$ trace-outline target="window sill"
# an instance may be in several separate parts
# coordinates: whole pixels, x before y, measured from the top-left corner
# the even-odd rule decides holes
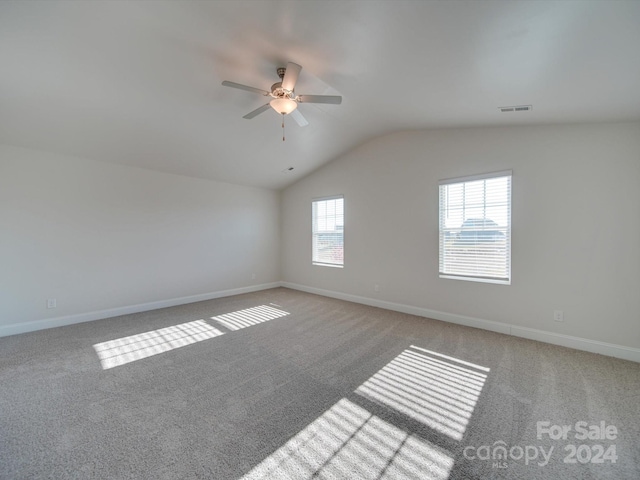
[[[504,285],[511,285],[511,280],[504,280],[484,278],[472,277],[458,276],[454,275],[440,274],[438,278],[447,279],[458,280],[474,282]]]

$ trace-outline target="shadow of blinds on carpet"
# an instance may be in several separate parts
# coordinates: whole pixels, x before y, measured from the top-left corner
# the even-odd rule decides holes
[[[199,320],[189,322],[96,344],[93,345],[104,370],[163,353],[225,334],[226,333],[212,326],[204,320]],[[289,313],[269,305],[262,305],[210,318],[232,331],[289,315]]]
[[[457,441],[462,439],[467,426],[486,380],[489,369],[434,352],[417,347],[410,346],[358,388],[355,392],[370,400],[388,407],[408,416]]]
[[[375,415],[344,397],[326,412],[244,476],[240,480],[251,480],[283,478],[309,479],[314,478],[382,478],[407,479],[426,478],[436,480],[446,480],[454,462],[447,451],[415,435],[410,434]]]
[[[453,456],[448,450],[393,424],[346,398],[342,398],[327,411],[245,475],[240,480],[253,480],[279,478],[311,479],[316,478],[377,478],[446,480],[454,464]],[[457,441],[462,439],[490,369],[469,362],[411,345],[356,389],[355,393],[388,410],[418,421],[434,431]]]

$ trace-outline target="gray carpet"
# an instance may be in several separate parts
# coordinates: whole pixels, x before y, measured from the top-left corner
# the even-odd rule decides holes
[[[0,339],[0,477],[14,479],[53,478],[237,479],[384,478],[411,479],[537,478],[554,479],[640,479],[640,364],[289,290],[277,289],[25,334]],[[600,437],[600,422],[605,422],[605,438],[581,438],[581,426]],[[566,438],[550,438],[561,430],[567,424]],[[537,423],[546,428],[538,439]]]

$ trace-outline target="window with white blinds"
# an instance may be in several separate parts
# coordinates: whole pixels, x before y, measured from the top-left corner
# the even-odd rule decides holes
[[[315,265],[334,266],[341,267],[344,265],[344,200],[343,196],[338,196],[334,197],[317,199],[312,202],[312,263]]]
[[[507,284],[511,282],[511,170],[495,173],[439,181],[439,272],[441,278],[449,278]]]

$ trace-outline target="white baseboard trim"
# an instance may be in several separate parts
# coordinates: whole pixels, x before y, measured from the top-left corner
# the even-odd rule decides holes
[[[640,363],[640,349],[588,339],[561,334],[540,330],[517,326],[511,326],[511,335],[538,341],[566,347],[623,359]]]
[[[391,302],[287,282],[272,282],[263,284],[177,298],[72,315],[0,326],[0,337],[97,320],[118,316],[197,302],[280,287],[284,287],[319,295],[390,310],[496,332],[604,355],[632,361],[640,363],[640,349],[524,327],[493,321]]]
[[[632,361],[640,363],[640,349],[613,344],[577,337],[512,325],[505,323],[454,314],[402,304],[384,301],[376,299],[316,288],[288,282],[281,282],[281,286],[292,289],[352,302],[434,319],[456,324],[477,328],[538,341]]]
[[[0,337],[30,332],[45,329],[69,325],[147,311],[208,300],[247,293],[274,288],[282,286],[280,281],[220,291],[176,298],[128,306],[120,307],[72,315],[39,320],[35,321],[0,326]]]

